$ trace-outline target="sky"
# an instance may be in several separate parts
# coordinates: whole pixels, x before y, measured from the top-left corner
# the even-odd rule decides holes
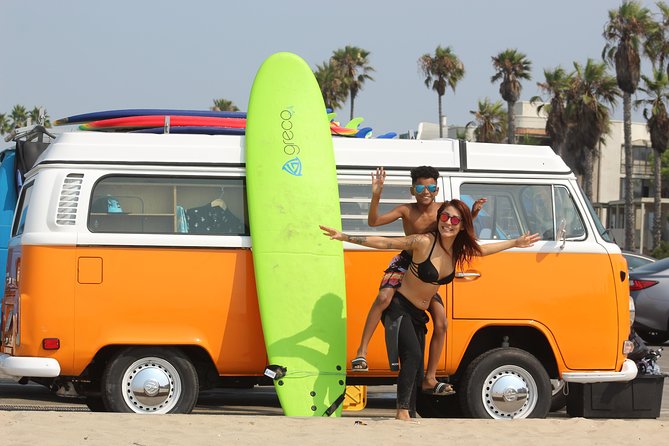
[[[420,121],[437,122],[437,93],[426,87],[417,62],[421,55],[434,52],[437,46],[450,46],[465,65],[465,77],[443,97],[443,109],[450,125],[464,125],[473,119],[470,113],[481,99],[501,100],[498,83],[492,84],[491,57],[510,47],[524,53],[532,63],[532,80],[523,82],[521,101],[540,94],[535,82],[544,80],[543,71],[560,65],[571,70],[574,61],[585,63],[588,57],[600,61],[604,41],[601,35],[610,9],[618,8],[621,0],[443,0],[328,2],[313,0],[250,0],[234,2],[222,0],[116,0],[108,3],[77,0],[48,1],[0,0],[0,29],[3,53],[0,75],[0,113],[8,113],[15,104],[45,107],[52,120],[70,115],[103,110],[133,108],[209,109],[217,97],[233,101],[240,109],[245,111],[254,77],[263,60],[275,52],[290,51],[304,58],[313,69],[329,59],[333,51],[350,44],[370,51],[369,64],[376,69],[355,100],[355,115],[366,118],[362,126],[372,127],[375,133],[415,131]],[[339,121],[346,122],[349,117],[349,103],[337,112]],[[621,119],[623,105],[619,104],[612,117]],[[655,11],[654,2],[643,0],[642,4]]]

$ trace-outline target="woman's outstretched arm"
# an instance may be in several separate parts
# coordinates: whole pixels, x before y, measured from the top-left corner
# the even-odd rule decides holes
[[[528,230],[528,232],[515,239],[507,240],[504,241],[480,245],[482,255],[484,256],[500,252],[514,247],[521,248],[531,247],[536,242],[540,240],[540,236],[536,233],[531,235]]]
[[[427,236],[423,234],[417,234],[401,237],[362,236],[352,236],[320,224],[320,228],[324,231],[323,234],[333,240],[339,240],[378,249],[389,249],[413,251],[414,248],[424,240],[427,240]]]

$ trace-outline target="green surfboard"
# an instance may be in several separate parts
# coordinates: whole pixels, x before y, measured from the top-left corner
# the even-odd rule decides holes
[[[253,258],[260,313],[269,363],[274,371],[279,370],[274,383],[284,413],[289,416],[314,416],[341,415],[341,403],[345,395],[346,351],[346,316],[344,266],[342,244],[333,242],[322,235],[319,224],[341,226],[338,189],[332,139],[324,103],[315,77],[305,61],[292,53],[278,53],[269,57],[260,67],[253,84],[248,107],[246,137],[247,194]]]

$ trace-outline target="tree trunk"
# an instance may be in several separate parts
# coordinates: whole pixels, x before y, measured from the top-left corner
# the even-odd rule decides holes
[[[661,155],[658,150],[654,150],[654,178],[655,182],[654,197],[654,210],[653,233],[653,248],[655,249],[659,247],[661,243],[662,233],[662,216],[661,209],[662,211],[661,194]]]
[[[593,178],[594,154],[594,150],[586,146],[584,156],[585,156],[584,163],[583,186],[584,192],[587,198],[592,202]]]
[[[625,198],[624,213],[624,249],[633,251],[635,242],[635,211],[632,186],[633,186],[633,161],[631,141],[631,94],[623,92],[624,132],[625,173],[624,182],[624,194]]]
[[[442,101],[442,96],[438,94],[438,119],[439,137],[443,139],[443,126]]]
[[[355,96],[353,92],[354,91],[351,91],[350,98],[350,120],[352,120],[354,116],[354,104]]]
[[[507,142],[510,144],[516,144],[515,127],[515,117],[513,111],[514,102],[507,101],[508,125],[507,136]]]

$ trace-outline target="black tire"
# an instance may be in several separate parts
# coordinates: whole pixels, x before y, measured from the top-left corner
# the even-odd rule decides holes
[[[86,406],[88,407],[91,412],[108,412],[104,404],[102,397],[96,396],[86,396],[85,401]]]
[[[186,355],[179,350],[166,348],[132,347],[119,352],[106,366],[102,379],[102,397],[108,410],[114,412],[157,413],[178,413],[183,414],[191,412],[197,400],[199,388],[197,371]]]
[[[526,351],[515,348],[497,348],[481,355],[469,364],[458,389],[461,405],[465,415],[474,418],[492,418],[499,419],[522,418],[546,418],[551,404],[552,389],[549,377],[545,369],[535,357]]]
[[[565,382],[561,380],[551,380],[552,395],[551,399],[550,412],[556,412],[562,410],[567,404],[567,396],[565,393]]]
[[[665,343],[669,338],[669,332],[655,331],[649,331],[636,329],[637,332],[645,342],[651,345],[661,345]]]
[[[457,394],[445,396],[434,396],[422,393],[419,393],[417,399],[417,413],[423,418],[462,418],[463,416],[458,399]]]

